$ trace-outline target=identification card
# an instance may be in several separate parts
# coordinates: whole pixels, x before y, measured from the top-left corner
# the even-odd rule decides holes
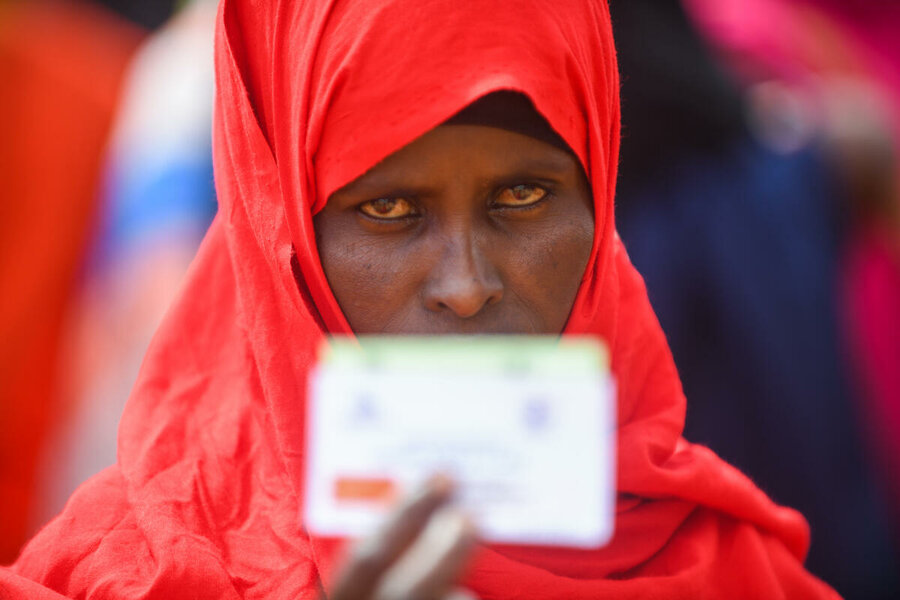
[[[304,523],[312,534],[329,537],[356,537],[368,534],[381,522],[394,502],[437,472],[449,475],[457,484],[457,502],[473,518],[484,540],[495,543],[566,546],[592,548],[605,544],[612,535],[614,519],[615,394],[604,346],[593,338],[493,337],[479,338],[331,338],[323,345],[321,360],[312,377],[308,409],[308,451]]]

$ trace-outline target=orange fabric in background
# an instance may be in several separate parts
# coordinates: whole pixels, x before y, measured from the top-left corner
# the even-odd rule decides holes
[[[810,535],[800,514],[775,505],[747,479],[708,450],[681,439],[686,405],[672,359],[643,287],[614,230],[613,206],[619,135],[619,83],[608,8],[603,1],[485,0],[320,0],[316,2],[223,0],[217,30],[217,93],[214,146],[219,213],[189,272],[186,285],[153,341],[119,429],[119,463],[80,487],[63,513],[31,542],[11,570],[0,571],[0,588],[32,598],[87,597],[96,598],[314,598],[331,586],[340,547],[306,535],[299,519],[303,491],[306,384],[323,331],[350,333],[318,260],[311,218],[330,193],[481,96],[501,88],[525,92],[582,161],[594,191],[595,245],[565,334],[592,333],[608,340],[619,391],[617,533],[608,547],[593,551],[523,547],[488,547],[479,553],[465,582],[480,598],[834,598],[835,594],[801,567]]]
[[[64,313],[86,245],[95,208],[102,156],[124,70],[140,36],[138,30],[89,5],[73,2],[20,1],[0,3],[0,232],[0,465],[0,563],[13,561],[26,538],[38,460],[47,434],[63,410],[55,399],[55,365]]]

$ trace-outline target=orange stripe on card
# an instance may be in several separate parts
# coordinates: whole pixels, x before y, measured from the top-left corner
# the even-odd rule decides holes
[[[389,503],[396,497],[396,487],[392,480],[384,478],[366,478],[340,477],[335,481],[334,490],[334,498],[339,501],[364,501],[380,503]]]

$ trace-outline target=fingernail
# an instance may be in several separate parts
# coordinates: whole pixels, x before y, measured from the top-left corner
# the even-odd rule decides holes
[[[425,486],[429,493],[441,496],[447,496],[451,494],[455,486],[455,485],[452,479],[443,473],[438,473],[429,478]]]
[[[478,537],[478,528],[474,520],[470,516],[466,514],[462,514],[463,523],[462,521],[463,534],[467,537],[474,538]]]
[[[432,539],[436,541],[440,540],[440,544],[451,544],[458,540],[467,536],[468,532],[467,530],[466,517],[457,510],[453,509],[445,509],[437,513],[433,518],[429,528]]]

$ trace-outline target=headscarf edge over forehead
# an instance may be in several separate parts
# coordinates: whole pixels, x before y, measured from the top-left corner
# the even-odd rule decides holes
[[[223,0],[217,25],[214,154],[220,211],[190,271],[183,291],[154,339],[120,425],[118,464],[79,491],[64,513],[30,544],[8,577],[28,578],[72,596],[96,590],[101,572],[105,597],[165,598],[193,589],[198,596],[290,598],[318,593],[318,577],[328,590],[337,555],[335,544],[306,536],[299,519],[303,490],[306,382],[322,332],[350,333],[321,269],[311,219],[330,193],[485,94],[505,89],[524,93],[582,161],[594,192],[596,228],[593,252],[565,332],[599,335],[609,341],[619,394],[617,533],[608,547],[593,552],[514,547],[483,549],[466,583],[481,597],[745,597],[831,598],[830,591],[801,568],[809,534],[800,515],[774,505],[744,477],[708,451],[679,439],[684,419],[684,400],[675,368],[641,282],[614,232],[613,205],[619,130],[618,81],[608,10],[604,0],[483,0],[475,3],[443,0]]]

